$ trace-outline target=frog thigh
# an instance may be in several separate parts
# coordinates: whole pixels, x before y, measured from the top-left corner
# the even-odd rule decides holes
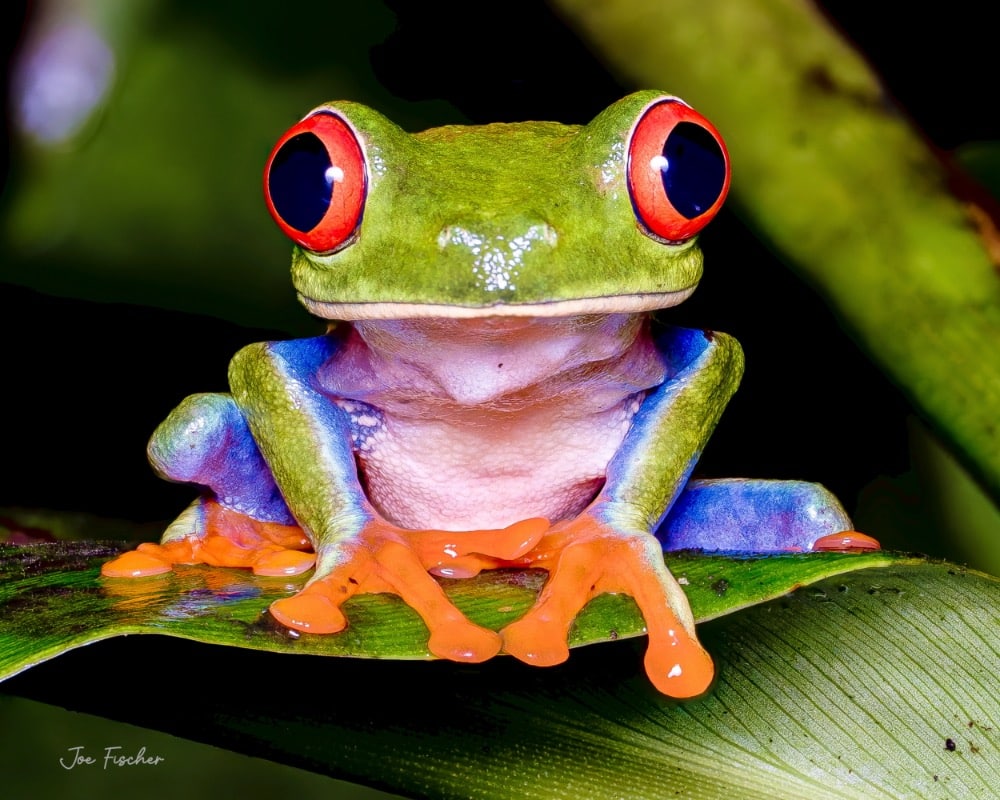
[[[754,552],[811,551],[814,542],[825,536],[851,530],[851,520],[835,496],[819,484],[798,481],[724,479],[690,481],[656,532],[666,550],[697,549],[712,551]]]
[[[219,393],[204,393],[186,397],[155,431],[148,445],[148,456],[156,472],[168,480],[196,484],[207,488],[221,505],[259,520],[284,524],[293,524],[293,519],[253,438],[243,415],[230,395]]]

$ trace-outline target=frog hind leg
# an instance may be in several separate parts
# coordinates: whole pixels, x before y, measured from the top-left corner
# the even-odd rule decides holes
[[[877,541],[853,530],[851,520],[835,496],[819,484],[797,481],[730,479],[690,481],[656,531],[665,550],[694,549],[708,551],[743,553],[805,552],[824,550],[863,550],[880,549]]]
[[[262,575],[295,575],[312,567],[316,558],[309,552],[310,542],[290,513],[236,403],[227,394],[199,394],[186,398],[155,431],[148,447],[150,461],[158,474],[171,481],[192,483],[203,487],[203,494],[168,527],[160,544],[145,543],[101,567],[104,577],[142,577],[169,572],[173,564],[204,563],[217,566],[247,567]]]

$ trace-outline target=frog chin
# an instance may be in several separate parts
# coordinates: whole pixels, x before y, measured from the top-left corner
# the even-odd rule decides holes
[[[668,308],[682,303],[694,292],[695,285],[678,290],[666,292],[638,293],[532,303],[498,303],[473,306],[441,303],[385,302],[334,302],[315,299],[299,294],[299,299],[309,312],[324,319],[351,321],[429,318],[452,319],[497,318],[550,318],[594,314],[599,315],[641,313]]]

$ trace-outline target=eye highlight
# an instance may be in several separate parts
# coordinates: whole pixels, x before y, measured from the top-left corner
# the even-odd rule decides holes
[[[291,128],[278,140],[265,166],[264,181],[265,200],[270,213],[284,233],[297,244],[308,250],[321,253],[334,251],[349,241],[360,223],[366,192],[366,174],[364,158],[355,134],[343,119],[331,111],[322,110],[312,114]]]
[[[646,109],[635,125],[629,142],[628,180],[629,192],[637,219],[653,235],[674,244],[694,237],[715,215],[725,199],[730,183],[730,170],[728,154],[720,134],[707,119],[681,101],[673,98],[664,98]]]

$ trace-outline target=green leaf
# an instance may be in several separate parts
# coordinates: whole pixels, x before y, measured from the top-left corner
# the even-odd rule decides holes
[[[624,642],[576,651],[565,666],[542,670],[501,658],[478,666],[341,659],[289,659],[227,648],[214,650],[155,637],[98,645],[15,678],[5,686],[19,694],[98,713],[418,797],[633,798],[987,798],[1000,786],[1000,703],[995,666],[1000,662],[1000,581],[946,564],[899,563],[829,578],[778,599],[701,625],[701,636],[718,662],[720,678],[706,698],[676,704],[653,691],[637,668],[636,643]],[[129,674],[129,690],[108,666],[126,659],[145,680]],[[87,692],[70,676],[88,674]]]
[[[81,645],[115,636],[138,633],[159,633],[203,642],[284,653],[402,659],[429,659],[426,628],[414,611],[393,595],[362,595],[344,606],[352,625],[338,635],[293,635],[262,613],[274,599],[296,593],[308,577],[284,578],[257,577],[247,571],[202,566],[178,567],[168,574],[140,579],[104,579],[99,574],[100,565],[122,549],[122,545],[66,542],[22,547],[0,546],[0,679]],[[697,619],[707,620],[778,596],[798,586],[853,569],[891,564],[900,558],[880,552],[864,554],[823,554],[744,559],[672,554],[668,560],[675,575],[685,584]],[[527,612],[545,579],[541,570],[496,570],[465,580],[442,581],[449,598],[473,621],[497,630]],[[603,595],[590,603],[575,625],[569,642],[574,646],[637,636],[644,632],[642,619],[630,597]]]

